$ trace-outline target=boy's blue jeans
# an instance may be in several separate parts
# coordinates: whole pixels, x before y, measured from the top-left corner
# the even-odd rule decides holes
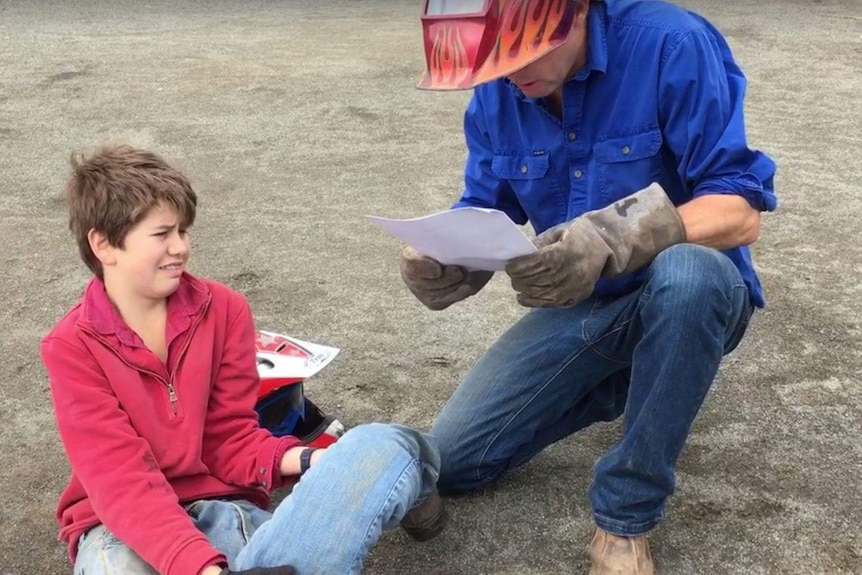
[[[207,537],[214,547],[225,554],[233,570],[290,564],[302,575],[352,575],[361,573],[363,561],[384,530],[396,527],[409,509],[426,497],[435,487],[439,471],[439,456],[431,438],[411,429],[397,425],[367,424],[352,429],[336,442],[302,478],[272,514],[244,501],[234,500],[200,500],[186,507],[195,524]],[[130,549],[120,542],[103,526],[97,526],[81,536],[74,575],[156,575],[155,571]]]
[[[692,424],[715,377],[723,355],[733,350],[744,334],[752,311],[747,287],[729,257],[715,250],[684,243],[662,252],[651,264],[646,282],[638,291],[616,298],[594,297],[570,309],[533,309],[503,335],[468,374],[447,403],[432,429],[442,456],[440,491],[449,494],[470,491],[493,481],[532,458],[545,447],[593,423],[624,417],[623,437],[597,464],[590,494],[596,524],[617,536],[645,534],[661,520],[666,499],[674,490],[676,464]]]

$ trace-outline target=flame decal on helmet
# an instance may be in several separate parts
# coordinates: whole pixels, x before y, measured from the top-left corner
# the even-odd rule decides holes
[[[562,45],[567,39],[579,2],[575,0],[488,0],[482,13],[444,17],[423,15],[423,36],[426,60],[426,70],[419,84],[419,88],[437,90],[468,89],[513,73]]]
[[[441,26],[436,31],[430,56],[430,80],[431,84],[464,87],[468,87],[470,75],[472,71],[460,30],[454,26]]]
[[[561,45],[567,37],[573,18],[572,0],[510,0],[500,4],[500,31],[493,50],[476,76],[475,83],[479,84],[516,71]]]

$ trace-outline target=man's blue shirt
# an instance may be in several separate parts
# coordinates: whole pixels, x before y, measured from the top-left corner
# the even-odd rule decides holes
[[[465,172],[465,191],[455,207],[472,206],[491,207],[504,211],[517,224],[531,223],[537,233],[588,211],[604,207],[658,181],[677,206],[704,194],[741,194],[756,210],[771,211],[777,207],[772,183],[776,164],[765,154],[749,149],[744,129],[743,102],[746,81],[722,35],[701,17],[670,4],[649,0],[611,0],[590,6],[588,64],[564,85],[562,117],[553,114],[541,99],[529,98],[505,78],[476,88],[465,115],[464,128],[469,152]],[[739,269],[755,305],[764,306],[763,293],[747,247],[724,250]],[[595,291],[606,295],[626,293],[641,284],[645,271],[628,276],[600,280]]]

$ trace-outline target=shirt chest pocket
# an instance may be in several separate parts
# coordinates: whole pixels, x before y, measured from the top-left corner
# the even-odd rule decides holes
[[[663,141],[660,129],[656,128],[640,133],[607,139],[596,143],[593,147],[594,158],[603,205],[607,205],[663,179],[664,171],[661,150]]]
[[[491,169],[495,176],[508,182],[522,205],[529,206],[537,200],[548,197],[552,194],[556,194],[556,185],[552,176],[549,172],[549,160],[547,154],[536,155],[528,154],[502,155],[498,154],[493,157]]]

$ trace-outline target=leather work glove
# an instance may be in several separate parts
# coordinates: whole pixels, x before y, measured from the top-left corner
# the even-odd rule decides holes
[[[279,567],[258,567],[242,571],[233,571],[228,568],[223,569],[220,575],[296,575],[297,573],[296,569],[291,566],[281,566]]]
[[[685,227],[676,209],[660,185],[654,184],[603,209],[588,212],[577,218],[549,229],[537,236],[534,242],[539,249],[537,253],[513,259],[507,264],[506,271],[509,275],[519,303],[529,307],[568,307],[581,302],[591,295],[600,277],[613,277],[635,271],[650,263],[661,251],[686,240]]]
[[[408,246],[402,251],[400,259],[400,268],[402,279],[412,293],[427,307],[432,310],[442,310],[459,301],[476,294],[486,285],[493,275],[493,271],[469,271],[460,266],[444,265],[437,261],[420,253]]]

